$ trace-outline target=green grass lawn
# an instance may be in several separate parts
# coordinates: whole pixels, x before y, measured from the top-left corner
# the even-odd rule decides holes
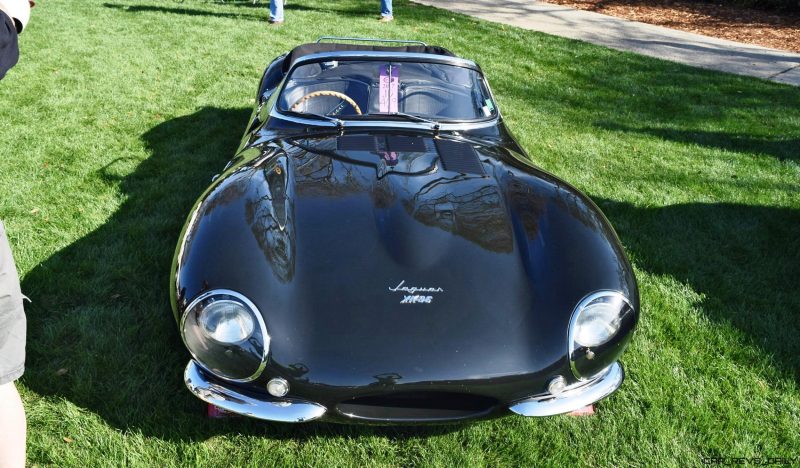
[[[700,465],[702,456],[800,456],[800,88],[711,72],[497,25],[397,0],[395,23],[379,25],[377,0],[290,1],[284,27],[268,27],[265,3],[155,0],[46,0],[36,7],[29,29],[21,38],[22,61],[0,84],[0,218],[5,219],[30,304],[27,371],[20,384],[29,417],[28,461],[36,466],[185,465],[451,466]],[[275,55],[322,35],[347,35],[421,39],[448,48],[483,65],[509,125],[536,164],[581,188],[601,206],[618,232],[638,274],[643,308],[639,330],[623,359],[628,379],[617,393],[599,405],[596,417],[531,419],[515,416],[463,426],[417,429],[389,429],[319,424],[288,426],[245,420],[211,421],[204,418],[201,403],[184,389],[181,375],[188,358],[171,317],[167,280],[174,246],[190,206],[235,150],[252,106],[261,71]]]

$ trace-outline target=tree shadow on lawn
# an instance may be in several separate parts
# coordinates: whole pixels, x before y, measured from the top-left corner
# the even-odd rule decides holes
[[[259,12],[238,13],[230,13],[219,11],[206,10],[193,8],[173,7],[166,7],[150,5],[135,5],[121,4],[103,3],[104,7],[130,13],[148,13],[152,12],[157,13],[175,14],[191,16],[242,19],[257,21],[264,21],[268,15],[268,5],[266,8],[262,6],[263,11]]]
[[[135,5],[108,3],[103,3],[104,7],[131,13],[146,13],[151,12],[183,15],[255,20],[262,21],[266,19],[269,13],[269,4],[253,4],[249,2],[238,2],[229,5],[237,7],[245,7],[248,13],[233,13],[192,8],[154,6],[156,5]],[[328,5],[319,7],[304,5],[292,2],[286,5],[284,9],[287,13],[302,11],[315,11],[342,16],[368,18],[372,17],[377,18],[380,8],[376,6],[371,10],[364,8],[344,8]]]
[[[140,164],[133,173],[117,176],[113,164],[100,170],[102,177],[127,196],[127,200],[101,227],[50,257],[25,276],[22,287],[33,300],[28,309],[28,357],[24,384],[39,395],[63,398],[98,415],[115,428],[140,431],[145,435],[174,440],[204,440],[213,435],[233,432],[274,438],[299,440],[320,436],[345,437],[380,434],[393,438],[422,437],[460,429],[458,425],[419,429],[356,427],[317,423],[296,426],[264,423],[247,419],[207,420],[203,403],[188,392],[181,377],[189,357],[181,341],[170,309],[168,280],[174,251],[181,228],[196,199],[232,156],[251,110],[204,108],[195,113],[161,123],[142,136],[152,155]]]
[[[800,161],[800,127],[796,123],[800,117],[800,88],[706,70],[551,38],[545,37],[540,41],[556,54],[535,56],[536,50],[514,50],[500,42],[497,55],[517,56],[516,64],[529,64],[530,81],[518,80],[518,74],[496,73],[490,80],[505,104],[523,105],[542,114],[557,116],[553,120],[594,127],[614,132],[638,133],[677,142],[758,155],[766,155],[781,160]],[[574,61],[564,60],[571,48]]]
[[[715,132],[696,130],[681,130],[670,128],[637,127],[622,125],[611,122],[598,122],[597,126],[604,129],[631,133],[637,133],[651,135],[666,140],[699,145],[710,148],[739,152],[745,152],[755,154],[764,154],[780,160],[800,160],[800,138],[764,137],[745,134],[721,132]]]
[[[800,379],[800,341],[798,337],[800,300],[797,290],[800,276],[800,210],[795,209],[724,203],[692,203],[650,208],[642,208],[611,200],[597,199],[598,204],[609,219],[638,267],[654,274],[667,275],[690,286],[695,291],[704,296],[700,305],[704,314],[715,322],[729,323],[746,334],[751,345],[771,356],[777,372],[795,380]],[[724,354],[745,366],[754,365],[760,367],[745,350],[725,349]],[[678,340],[695,334],[678,326],[667,331]]]

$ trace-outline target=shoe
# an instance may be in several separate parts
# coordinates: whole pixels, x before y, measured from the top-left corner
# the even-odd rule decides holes
[[[284,22],[284,20],[278,20],[270,18],[268,21],[271,25],[276,25],[274,26],[282,25]]]
[[[393,16],[382,16],[379,18],[379,22],[381,22],[386,23],[391,22],[394,20]]]

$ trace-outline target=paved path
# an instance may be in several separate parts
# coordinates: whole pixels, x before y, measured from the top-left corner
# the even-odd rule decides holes
[[[528,0],[411,0],[417,3],[428,5],[481,18],[486,20],[580,40],[624,51],[629,51],[699,67],[755,77],[800,86],[800,54],[714,38],[617,18],[597,13]]]

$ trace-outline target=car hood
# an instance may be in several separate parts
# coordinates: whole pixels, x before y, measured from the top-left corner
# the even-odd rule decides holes
[[[219,180],[201,201],[186,233],[178,277],[178,291],[184,304],[206,289],[227,288],[246,294],[260,309],[271,337],[270,364],[300,380],[337,386],[484,379],[494,376],[522,376],[566,366],[567,330],[572,309],[583,296],[597,289],[615,289],[633,295],[635,286],[619,243],[601,213],[588,199],[561,181],[521,161],[519,156],[495,146],[444,139],[467,150],[469,161],[447,161],[442,146],[431,138],[415,137],[414,145],[388,148],[364,135],[364,145],[335,136],[282,140],[253,150]]]

